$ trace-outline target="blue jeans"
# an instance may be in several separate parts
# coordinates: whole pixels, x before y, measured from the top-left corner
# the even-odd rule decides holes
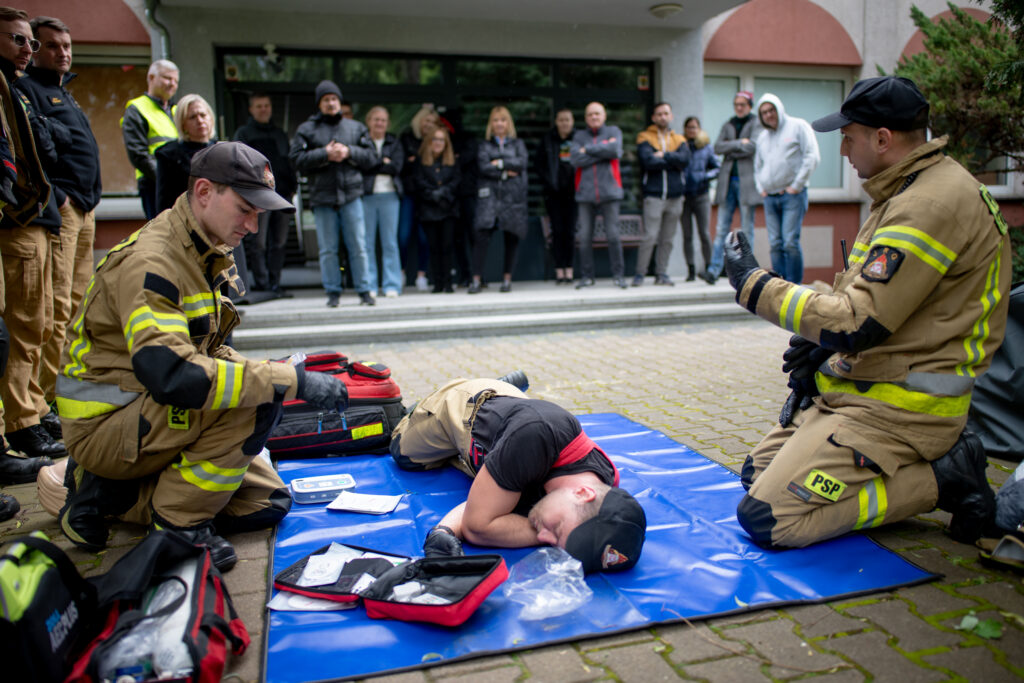
[[[407,194],[401,198],[399,225],[399,242],[400,254],[403,261],[407,258],[409,239],[415,239],[417,244],[417,257],[416,270],[426,272],[429,264],[429,248],[425,232],[422,228],[417,213],[417,209],[413,197]]]
[[[772,269],[789,282],[801,283],[803,278],[803,261],[800,240],[802,221],[808,207],[808,197],[806,187],[799,194],[768,195],[764,201],[765,217],[770,246]]]
[[[390,291],[401,292],[402,288],[400,256],[398,242],[399,212],[400,201],[396,192],[366,195],[362,199],[365,218],[365,239],[367,259],[367,276],[371,291],[376,291],[378,280],[376,252],[377,235],[380,236],[382,262],[381,289],[386,292]]]
[[[344,236],[354,287],[358,293],[369,292],[371,288],[367,275],[367,261],[365,245],[365,231],[363,205],[361,199],[357,198],[337,208],[330,206],[318,206],[313,208],[319,249],[319,262],[323,287],[329,293],[340,293],[342,289],[342,278],[339,259],[340,236]]]
[[[716,277],[722,273],[724,262],[724,242],[729,233],[735,211],[739,208],[741,216],[741,228],[752,248],[754,243],[754,224],[756,205],[740,204],[740,184],[739,175],[730,177],[725,203],[719,206],[717,218],[716,235],[713,243],[711,259],[707,271]]]

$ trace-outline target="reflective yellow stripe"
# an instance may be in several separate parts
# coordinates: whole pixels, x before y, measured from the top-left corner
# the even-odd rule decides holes
[[[248,467],[234,468],[221,468],[206,460],[191,462],[182,453],[180,462],[174,464],[173,468],[179,471],[185,481],[197,487],[207,491],[215,492],[236,491],[243,479]]]
[[[112,412],[120,407],[114,404],[96,401],[84,401],[58,396],[56,398],[57,410],[62,419],[85,419]]]
[[[787,292],[780,307],[779,316],[779,323],[781,327],[799,335],[799,329],[803,311],[807,302],[814,291],[802,286],[792,286]]]
[[[963,376],[976,377],[976,366],[981,363],[985,357],[984,343],[988,339],[990,332],[989,322],[992,313],[1002,297],[999,286],[1001,267],[1001,245],[987,271],[984,290],[980,298],[981,314],[972,327],[972,334],[964,339],[965,360],[956,366],[956,373]]]
[[[187,317],[190,319],[216,313],[218,299],[211,293],[200,293],[183,297],[183,308]]]
[[[172,333],[182,333],[187,337],[189,333],[187,322],[182,314],[174,313],[166,314],[153,312],[150,307],[145,305],[136,309],[129,317],[124,329],[124,333],[129,353],[133,350],[134,336],[142,330],[151,327],[155,327],[163,332]]]
[[[864,485],[858,492],[858,501],[859,507],[858,518],[853,529],[873,528],[883,523],[887,509],[887,496],[885,486],[881,477],[876,477]]]
[[[217,374],[214,400],[212,407],[216,409],[225,409],[237,407],[242,387],[243,364],[216,359]]]
[[[848,260],[851,265],[863,262],[870,247],[870,246],[862,242],[855,242],[849,255]]]
[[[913,412],[942,417],[960,417],[967,414],[971,397],[970,393],[960,396],[936,396],[906,389],[890,383],[874,383],[864,392],[858,390],[854,382],[834,377],[818,372],[815,377],[819,392],[823,394],[827,392],[851,394],[876,400]]]
[[[872,239],[871,246],[883,245],[906,250],[914,254],[924,262],[937,270],[940,274],[945,275],[956,259],[956,253],[923,231],[907,226],[885,226],[877,230]]]
[[[75,335],[69,350],[70,362],[63,370],[63,374],[69,377],[78,377],[86,373],[85,357],[92,348],[91,341],[84,331],[84,318],[95,284],[95,275],[92,276],[79,306],[78,312],[70,328]],[[109,250],[96,267],[97,271],[104,265],[111,254],[121,250],[137,241],[142,229],[140,228]]]

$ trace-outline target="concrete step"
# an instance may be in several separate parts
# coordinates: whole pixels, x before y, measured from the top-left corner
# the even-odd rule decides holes
[[[327,308],[322,290],[297,290],[295,299],[279,300],[242,308],[244,322],[233,334],[233,344],[237,349],[341,347],[381,340],[395,341],[545,332],[616,327],[635,327],[732,319],[749,315],[734,302],[734,293],[724,281],[714,285],[687,283],[673,288],[649,286],[622,290],[600,281],[597,287],[581,290],[544,283],[516,283],[511,294],[499,294],[495,285],[477,296],[467,296],[463,289],[452,295],[437,295],[409,292],[396,299],[379,299],[376,307],[359,306],[355,295],[346,292],[338,309]]]

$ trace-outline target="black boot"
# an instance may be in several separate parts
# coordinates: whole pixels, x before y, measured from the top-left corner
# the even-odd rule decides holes
[[[686,280],[688,282],[695,281],[696,277],[696,270],[694,264],[688,264],[688,274]]]
[[[228,541],[216,534],[213,523],[207,522],[191,527],[177,527],[166,522],[154,512],[153,517],[153,528],[162,529],[175,533],[193,545],[205,545],[210,549],[212,563],[223,573],[234,567],[238,559],[234,548]]]
[[[528,390],[529,386],[529,381],[523,370],[515,370],[496,379],[512,385],[524,392]]]
[[[965,430],[954,445],[946,454],[930,463],[938,486],[938,508],[953,514],[949,527],[950,536],[959,542],[973,544],[988,529],[993,527],[996,509],[995,496],[987,481],[986,474],[987,462],[983,445],[975,434]]]
[[[47,457],[27,458],[16,456],[8,453],[0,442],[0,485],[12,485],[30,483],[35,481],[39,470],[43,467],[54,464],[52,460]]]
[[[69,458],[64,483],[68,491],[66,501],[58,516],[63,533],[77,546],[89,552],[98,552],[106,547],[109,530],[109,518],[124,514],[138,501],[138,483],[133,480],[115,480],[104,478],[89,472]]]
[[[22,429],[7,433],[6,437],[11,449],[16,450],[29,457],[37,457],[46,456],[52,458],[58,458],[66,456],[67,452],[62,444],[54,440],[42,425],[37,424]]]
[[[63,438],[62,433],[62,428],[60,419],[57,413],[52,409],[40,418],[40,423],[54,441],[59,441]]]
[[[0,493],[0,522],[4,522],[14,517],[14,516],[20,509],[20,504],[14,497],[9,495]]]

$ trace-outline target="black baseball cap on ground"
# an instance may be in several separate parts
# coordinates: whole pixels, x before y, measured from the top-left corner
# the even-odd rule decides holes
[[[582,523],[568,535],[565,548],[568,553],[581,562],[585,573],[600,571],[619,571],[632,568],[639,559],[644,541],[646,529],[646,517],[642,508],[632,495],[620,488],[613,487],[608,492],[596,516]]]
[[[812,124],[813,129],[819,132],[827,132],[836,130],[851,123],[857,123],[874,128],[886,128],[897,131],[908,131],[926,128],[928,123],[929,104],[914,82],[907,78],[891,76],[863,79],[855,84],[841,106],[840,111],[816,120]]]
[[[266,210],[279,210],[291,213],[296,211],[295,207],[275,191],[275,181],[267,158],[256,150],[241,142],[220,142],[200,150],[191,158],[190,175],[199,178],[203,178],[229,186],[243,198],[255,207]]]

